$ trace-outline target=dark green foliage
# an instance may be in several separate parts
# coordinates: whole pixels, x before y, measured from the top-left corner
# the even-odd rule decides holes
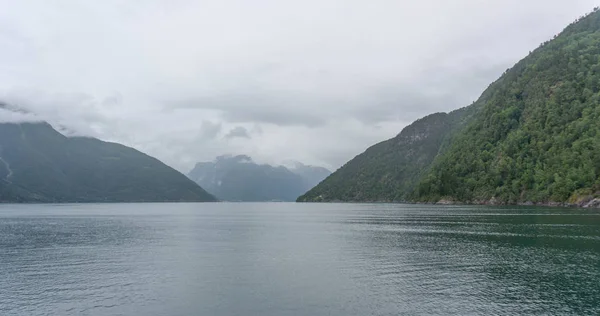
[[[501,203],[534,202],[575,202],[578,196],[591,194],[600,188],[600,13],[593,13],[567,28],[561,35],[546,43],[507,72],[487,93],[492,96],[486,100],[478,101],[479,110],[465,129],[455,139],[447,152],[436,161],[430,173],[419,184],[414,198],[425,201],[435,201],[441,198],[476,202],[494,199]]]
[[[298,201],[399,201],[404,200],[420,176],[430,165],[453,126],[457,125],[465,111],[455,111],[450,114],[442,113],[437,113],[421,119],[408,126],[396,137],[373,146],[353,159],[317,186],[298,199]]]
[[[0,124],[0,202],[129,202],[164,201],[212,201],[216,199],[180,173],[157,160],[138,151],[118,144],[104,142],[96,139],[78,137],[68,138],[54,130],[50,125],[43,123],[26,123],[22,124]]]
[[[196,164],[195,168],[188,174],[190,178],[220,199],[228,201],[294,201],[300,195],[330,174],[327,169],[297,164],[296,168],[291,170],[282,166],[276,167],[264,164],[256,164],[247,156],[222,156],[217,158],[215,162],[204,162]]]
[[[441,199],[480,203],[494,200],[500,203],[537,202],[574,202],[580,197],[597,194],[600,190],[600,12],[596,11],[572,24],[553,40],[545,43],[505,73],[485,91],[477,102],[456,112],[461,113],[457,119],[435,122],[430,115],[408,127],[439,126],[423,142],[398,144],[406,129],[397,137],[374,146],[348,163],[318,186],[299,199],[301,201],[392,201],[396,200],[437,201]]]

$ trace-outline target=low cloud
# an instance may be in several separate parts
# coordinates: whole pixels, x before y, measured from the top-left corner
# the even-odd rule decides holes
[[[166,102],[168,108],[173,108],[203,110],[212,110],[219,114],[221,119],[232,123],[261,123],[272,124],[284,127],[294,125],[310,126],[310,127],[326,125],[326,117],[321,116],[319,112],[315,113],[312,109],[318,108],[316,104],[319,100],[311,100],[282,92],[265,92],[261,93],[255,92],[241,93],[237,91],[232,91],[223,94],[180,101]]]
[[[217,137],[220,133],[222,129],[222,124],[218,123],[214,123],[210,121],[203,121],[200,128],[199,134],[199,138],[212,140],[217,138]]]
[[[243,127],[239,126],[237,126],[229,131],[225,136],[225,138],[231,139],[234,138],[244,138],[249,139],[251,138],[247,129]]]
[[[20,111],[16,111],[6,108],[0,102],[0,123],[20,123],[35,122],[39,122],[44,121],[33,114],[25,112]]]
[[[3,62],[0,73],[0,99],[20,110],[0,109],[0,122],[48,121],[66,134],[91,136],[132,146],[158,158],[182,171],[187,171],[198,161],[210,161],[222,154],[247,154],[257,161],[275,163],[290,159],[335,169],[374,143],[392,137],[413,120],[434,112],[453,110],[474,102],[487,86],[531,50],[561,31],[565,26],[597,5],[597,0],[550,1],[532,0],[480,1],[476,0],[374,1],[311,0],[294,2],[264,1],[253,2],[206,0],[125,2],[117,0],[77,2],[62,6],[53,5],[46,1],[6,1],[0,14],[0,57]]]

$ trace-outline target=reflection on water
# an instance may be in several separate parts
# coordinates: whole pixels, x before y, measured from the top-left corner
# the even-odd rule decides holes
[[[369,204],[219,204],[133,204],[30,206],[0,205],[0,315],[396,315],[400,314],[445,315],[583,314],[596,315],[600,313],[600,211],[590,210],[531,208],[497,208]]]

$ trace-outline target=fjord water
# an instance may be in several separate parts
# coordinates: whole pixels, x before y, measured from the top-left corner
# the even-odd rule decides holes
[[[538,208],[510,208],[369,204],[214,203],[206,204],[6,205],[0,206],[0,315],[399,315],[418,315],[477,314],[481,315],[558,314],[596,315],[600,313],[600,212],[595,210]]]

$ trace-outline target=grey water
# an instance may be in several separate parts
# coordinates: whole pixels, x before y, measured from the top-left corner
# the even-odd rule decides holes
[[[97,204],[69,205],[0,205],[0,315],[358,315],[513,315],[517,314],[600,315],[600,210],[522,208],[369,204],[213,203],[209,204]]]

